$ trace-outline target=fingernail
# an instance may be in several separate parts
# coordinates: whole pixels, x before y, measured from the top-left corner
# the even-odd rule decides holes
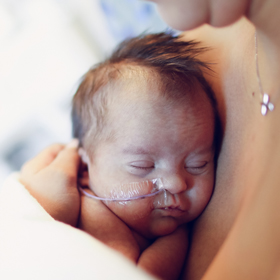
[[[83,148],[79,148],[78,153],[80,155],[81,159],[85,164],[89,164],[89,159],[87,155],[87,154]]]
[[[79,145],[79,140],[75,138],[76,139],[72,139],[66,146],[67,149],[71,149],[72,148],[77,149]]]

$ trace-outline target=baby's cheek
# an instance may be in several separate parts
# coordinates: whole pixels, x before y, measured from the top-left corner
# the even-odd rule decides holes
[[[151,233],[151,227],[153,223],[152,215],[153,208],[153,204],[150,198],[145,198],[147,199],[124,202],[110,203],[109,202],[108,206],[111,210],[113,212],[132,229],[137,232],[141,235],[147,238],[155,237]]]
[[[192,219],[194,219],[198,217],[204,210],[207,206],[211,198],[211,197],[213,190],[212,184],[203,184],[205,185],[198,186],[198,187],[193,189],[192,193],[190,194],[191,208],[192,208],[190,212],[191,218]]]
[[[135,223],[135,221],[144,219],[149,218],[150,215],[153,209],[153,201],[149,198],[144,198],[146,199],[128,201],[110,202],[107,203],[108,208],[113,212],[126,223],[129,224],[132,222]]]

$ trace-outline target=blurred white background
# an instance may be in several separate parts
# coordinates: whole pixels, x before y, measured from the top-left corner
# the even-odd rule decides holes
[[[153,4],[137,0],[0,0],[0,187],[7,175],[13,171],[20,169],[21,165],[51,143],[58,142],[67,143],[71,138],[71,125],[70,118],[71,100],[81,76],[93,65],[108,55],[118,42],[127,37],[137,35],[145,31],[152,32],[162,31],[167,28],[158,15]]]

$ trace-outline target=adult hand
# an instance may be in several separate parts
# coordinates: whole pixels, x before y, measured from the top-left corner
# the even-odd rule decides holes
[[[78,220],[80,209],[80,195],[77,186],[78,171],[80,163],[80,158],[77,151],[78,141],[75,139],[67,145],[55,144],[47,148],[34,158],[26,163],[21,169],[20,180],[30,193],[44,208],[54,219],[64,222],[73,226],[76,226]]]
[[[263,21],[267,20],[266,13],[269,17],[268,12],[273,12],[274,7],[277,0],[172,0],[174,1],[166,0],[149,0],[158,4],[158,9],[164,20],[172,27],[179,30],[187,30],[195,28],[205,23],[209,24],[216,27],[222,27],[231,24],[239,19],[243,15],[247,16],[251,20],[257,22],[263,18]]]

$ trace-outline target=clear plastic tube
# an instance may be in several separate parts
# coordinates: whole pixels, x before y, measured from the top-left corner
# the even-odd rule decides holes
[[[155,196],[162,192],[166,192],[163,186],[162,179],[157,177],[156,179],[148,180],[140,182],[135,182],[113,186],[109,197],[100,197],[89,193],[83,188],[79,187],[80,191],[85,195],[93,199],[110,202],[123,202],[128,201],[139,200]],[[167,196],[164,194],[164,198]]]

